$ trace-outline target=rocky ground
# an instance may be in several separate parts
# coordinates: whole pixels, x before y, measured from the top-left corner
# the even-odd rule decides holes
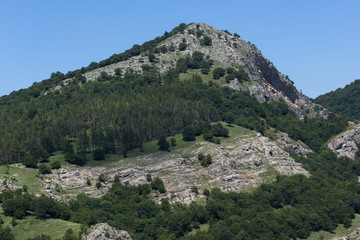
[[[355,157],[355,154],[358,149],[358,148],[356,144],[360,142],[360,124],[354,125],[356,124],[352,124],[351,128],[335,137],[329,144],[328,142],[328,148],[336,152],[339,157],[348,157],[352,159],[356,158]]]
[[[132,239],[129,233],[125,231],[121,230],[117,230],[106,223],[100,223],[93,226],[89,229],[86,232],[82,237],[81,239],[84,240],[132,240]]]
[[[146,176],[150,173],[153,177],[158,176],[164,181],[167,192],[163,194],[154,194],[153,198],[159,201],[164,198],[185,203],[204,198],[202,193],[205,188],[209,189],[217,187],[224,191],[242,191],[258,185],[267,180],[271,181],[279,174],[304,174],[308,176],[308,172],[303,169],[300,164],[295,162],[283,148],[287,147],[299,149],[305,154],[308,150],[301,145],[295,146],[296,142],[288,140],[284,134],[279,141],[272,141],[266,137],[250,131],[246,134],[242,134],[223,139],[221,145],[203,141],[195,141],[192,146],[168,152],[160,151],[152,154],[142,155],[132,159],[128,159],[125,163],[120,156],[119,161],[108,166],[94,167],[85,167],[65,166],[44,177],[44,190],[58,200],[67,200],[82,192],[93,197],[100,197],[107,192],[115,176],[119,176],[120,180],[131,185],[147,184]],[[208,154],[212,155],[212,164],[207,167],[201,166],[197,158],[198,153]],[[95,186],[98,176],[103,173],[108,180],[101,184],[100,189]],[[196,186],[198,191],[193,190]]]

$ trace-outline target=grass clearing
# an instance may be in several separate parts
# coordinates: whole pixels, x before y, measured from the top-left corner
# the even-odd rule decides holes
[[[7,169],[7,165],[1,165],[0,168],[0,179],[1,179],[13,182],[16,186],[22,186],[27,185],[29,194],[30,193],[38,193],[40,192],[41,184],[40,179],[36,176],[38,175],[38,171],[37,169],[25,168],[20,168],[15,165],[9,165],[9,174],[6,174]]]
[[[352,225],[351,227],[347,229],[341,223],[333,232],[329,232],[323,231],[311,233],[311,235],[306,239],[309,240],[317,240],[322,239],[326,240],[347,235],[349,234],[356,229],[360,227],[360,216],[359,214],[355,214],[355,218],[352,221]]]
[[[42,234],[47,235],[51,237],[51,239],[62,239],[67,229],[71,228],[76,235],[79,233],[81,226],[80,224],[62,220],[58,219],[48,219],[44,220],[38,219],[33,216],[29,216],[24,219],[20,220],[16,220],[17,225],[12,226],[11,222],[12,218],[10,217],[3,217],[4,221],[4,225],[10,227],[15,239],[20,240],[26,240],[29,238],[33,238],[37,236]]]
[[[209,230],[210,225],[207,223],[205,224],[201,224],[199,228],[198,229],[194,229],[188,234],[190,235],[194,235],[199,232],[205,232]]]

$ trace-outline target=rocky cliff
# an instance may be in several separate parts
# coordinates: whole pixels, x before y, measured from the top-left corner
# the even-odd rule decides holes
[[[353,159],[355,158],[355,154],[358,149],[357,144],[358,143],[360,143],[360,124],[355,125],[354,123],[349,130],[342,133],[337,136],[328,144],[328,148],[336,152],[339,157],[343,157],[344,156]]]

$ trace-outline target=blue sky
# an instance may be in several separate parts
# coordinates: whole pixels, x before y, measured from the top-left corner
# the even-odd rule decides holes
[[[247,1],[193,1],[184,0],[180,1],[135,0],[131,1],[53,0],[0,0],[0,96],[22,88],[27,88],[34,82],[38,82],[49,77],[52,72],[60,71],[64,73],[86,66],[93,61],[99,61],[108,57],[115,53],[120,53],[136,44],[140,44],[161,35],[166,31],[169,31],[180,23],[203,22],[222,30],[240,34],[242,38],[255,44],[262,52],[265,57],[272,61],[279,71],[287,75],[294,81],[297,88],[307,95],[314,98],[320,94],[342,87],[360,77],[360,1],[356,0],[280,1],[259,0]]]

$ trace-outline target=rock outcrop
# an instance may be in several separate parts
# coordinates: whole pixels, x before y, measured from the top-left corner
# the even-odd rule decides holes
[[[336,152],[339,157],[348,157],[352,159],[356,158],[355,157],[355,154],[358,149],[357,145],[356,144],[360,142],[360,124],[356,125],[353,124],[353,125],[350,130],[348,130],[342,133],[337,136],[328,144],[328,148]]]
[[[130,234],[125,231],[121,230],[119,231],[112,227],[106,223],[100,223],[93,226],[89,229],[86,232],[82,237],[82,240],[132,240]]]
[[[172,203],[177,201],[189,204],[195,200],[203,198],[202,190],[217,187],[226,192],[243,190],[260,185],[266,180],[274,180],[277,174],[303,174],[308,175],[307,171],[302,168],[300,164],[294,161],[287,152],[283,150],[281,144],[259,134],[250,131],[246,134],[240,134],[222,140],[221,145],[203,141],[196,141],[193,145],[186,148],[167,152],[157,152],[152,154],[142,155],[125,162],[120,159],[110,166],[92,167],[84,167],[68,166],[52,172],[44,181],[44,190],[58,200],[67,200],[82,192],[92,197],[101,197],[107,192],[115,176],[119,177],[121,182],[136,185],[148,183],[146,177],[149,172],[154,177],[159,176],[164,182],[167,192],[163,194],[154,194],[153,198],[157,201],[167,197]],[[199,153],[212,155],[212,165],[203,168],[197,158]],[[98,176],[103,173],[107,177],[107,181],[101,183],[101,187],[96,187],[94,182],[98,181]],[[198,191],[193,191],[193,187],[197,187]]]
[[[300,140],[296,141],[290,138],[287,133],[280,132],[276,132],[275,134],[275,138],[278,144],[284,148],[287,148],[297,153],[298,155],[303,156],[307,156],[308,152],[309,153],[313,151],[305,144],[301,141]]]

